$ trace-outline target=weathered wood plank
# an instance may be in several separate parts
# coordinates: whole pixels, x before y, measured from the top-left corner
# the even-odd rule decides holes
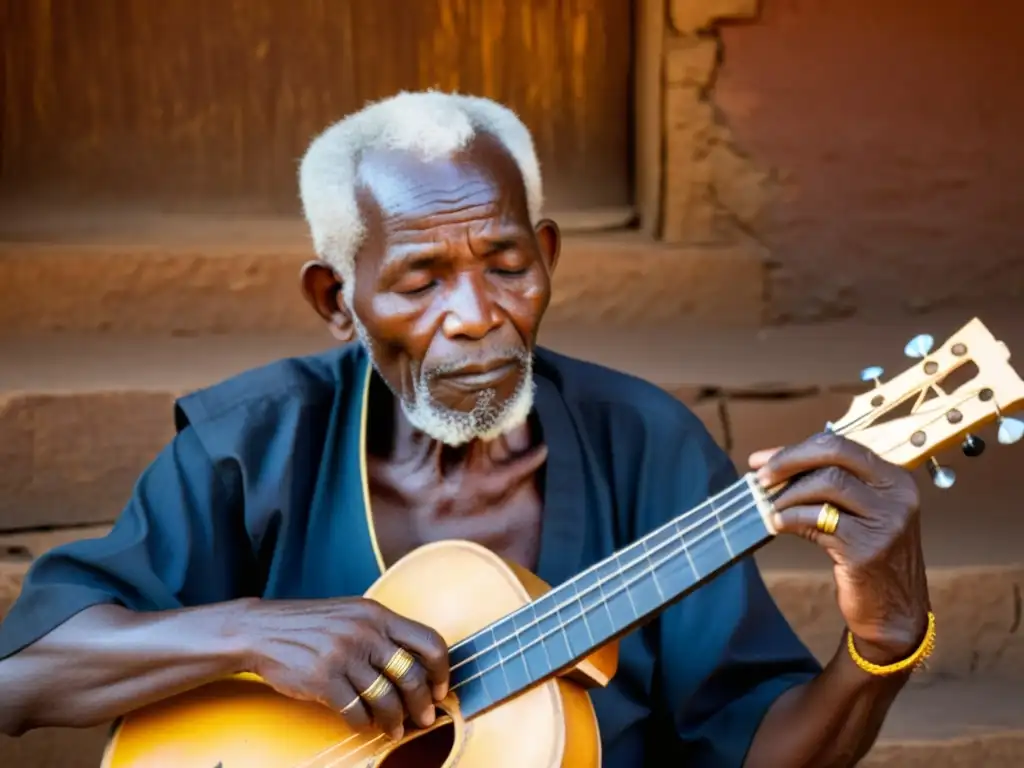
[[[73,188],[106,195],[232,197],[296,211],[296,162],[311,137],[347,112],[398,91],[435,87],[497,98],[514,108],[534,132],[552,207],[592,208],[631,205],[632,27],[631,0],[492,0],[467,3],[462,0],[233,0],[154,3],[147,0],[93,0],[89,3],[0,0],[0,18],[9,17],[3,39],[9,70],[3,108],[4,179],[9,190]]]

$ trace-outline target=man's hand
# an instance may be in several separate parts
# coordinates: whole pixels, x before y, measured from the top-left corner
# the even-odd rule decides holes
[[[865,448],[836,434],[822,433],[794,446],[755,452],[748,461],[765,488],[784,482],[791,482],[775,502],[777,531],[800,535],[820,545],[832,558],[839,607],[861,654],[874,663],[888,664],[906,657],[916,649],[926,633],[929,599],[919,525],[919,492],[909,472],[886,461]],[[824,503],[832,503],[841,513],[835,533],[826,536],[816,525]]]
[[[374,601],[363,599],[336,599],[300,601],[243,601],[236,628],[250,650],[252,660],[249,667],[275,689],[293,698],[316,701],[337,710],[355,728],[365,728],[371,721],[399,740],[407,714],[422,728],[434,723],[434,705],[447,695],[450,671],[447,645],[437,632],[392,612]],[[383,697],[359,696],[377,680],[399,649],[407,651],[417,660],[405,674],[393,676]]]

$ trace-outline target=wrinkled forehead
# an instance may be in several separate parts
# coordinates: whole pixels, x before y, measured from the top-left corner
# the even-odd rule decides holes
[[[508,151],[493,137],[483,134],[474,138],[467,147],[449,156],[424,159],[409,151],[390,149],[372,149],[360,157],[358,202],[371,230],[377,225],[390,223],[416,227],[417,221],[438,217],[443,220],[461,212],[468,213],[475,209],[478,215],[487,215],[486,208],[495,217],[510,218],[529,227],[529,218],[524,184],[517,165]]]

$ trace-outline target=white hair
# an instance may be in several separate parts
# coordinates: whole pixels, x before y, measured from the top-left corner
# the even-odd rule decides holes
[[[541,173],[532,138],[527,128],[512,110],[489,99],[434,91],[404,92],[369,105],[332,125],[312,141],[301,163],[299,175],[301,201],[317,255],[337,270],[345,280],[346,298],[351,299],[352,278],[355,255],[365,235],[365,226],[357,206],[356,191],[359,180],[358,165],[363,152],[376,149],[394,149],[408,151],[425,160],[449,156],[466,147],[478,131],[495,137],[511,155],[518,167],[524,184],[529,216],[534,224],[540,219],[543,201]]]

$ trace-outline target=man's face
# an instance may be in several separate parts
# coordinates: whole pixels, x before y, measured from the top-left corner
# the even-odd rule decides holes
[[[369,351],[378,372],[400,400],[412,424],[446,443],[457,445],[479,437],[490,438],[523,422],[532,407],[532,351],[541,318],[550,298],[550,275],[557,255],[558,237],[553,223],[545,223],[535,232],[530,223],[523,185],[515,162],[492,137],[482,136],[458,156],[425,163],[405,153],[386,151],[370,153],[362,158],[359,203],[366,218],[367,237],[357,257],[350,311],[357,332]]]

